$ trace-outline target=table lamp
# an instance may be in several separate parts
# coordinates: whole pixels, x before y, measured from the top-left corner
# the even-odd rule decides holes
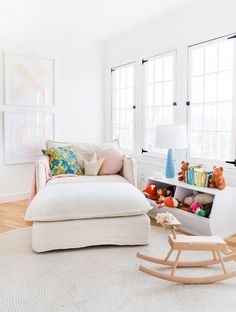
[[[187,148],[187,142],[186,127],[183,125],[158,125],[156,128],[156,134],[155,145],[157,148],[161,148],[168,149],[168,153],[166,167],[166,178],[174,178],[175,176],[175,170],[173,154],[173,149],[183,149]]]

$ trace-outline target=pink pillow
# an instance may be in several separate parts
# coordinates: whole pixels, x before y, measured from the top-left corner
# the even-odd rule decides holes
[[[122,169],[123,165],[123,153],[118,149],[112,148],[108,148],[110,149],[105,149],[98,152],[97,153],[97,159],[105,158],[103,162],[102,166],[99,172],[99,175],[109,175],[116,174]]]

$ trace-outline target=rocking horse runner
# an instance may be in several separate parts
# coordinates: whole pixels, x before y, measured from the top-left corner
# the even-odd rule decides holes
[[[166,229],[171,229],[172,234],[169,235],[170,250],[164,259],[160,259],[148,256],[138,252],[137,257],[146,261],[171,267],[172,269],[170,274],[168,274],[140,265],[139,270],[155,277],[174,282],[188,284],[203,284],[216,282],[231,278],[236,276],[236,270],[228,271],[225,266],[225,262],[236,260],[236,254],[230,250],[225,241],[218,236],[194,236],[180,235],[176,234],[176,230],[180,227],[181,223],[170,213],[157,214],[156,220]],[[177,268],[193,268],[210,266],[211,265],[220,264],[224,273],[221,274],[202,277],[189,277],[177,275],[175,274]],[[180,256],[183,250],[202,251],[210,251],[214,257],[210,260],[187,262],[179,262]],[[177,255],[175,261],[170,261],[169,258],[174,251],[177,251]]]

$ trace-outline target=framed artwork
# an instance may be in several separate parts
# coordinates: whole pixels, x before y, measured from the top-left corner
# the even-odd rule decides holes
[[[54,139],[54,114],[50,112],[24,111],[12,111],[4,112],[4,125],[5,159],[5,164],[26,163],[33,162],[42,155],[41,150],[44,146],[47,139]]]
[[[54,106],[54,69],[55,65],[53,59],[48,59],[5,52],[4,57],[5,86],[5,104],[13,106],[31,106],[35,107],[46,106]]]

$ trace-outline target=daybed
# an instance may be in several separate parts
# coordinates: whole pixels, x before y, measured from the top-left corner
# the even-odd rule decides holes
[[[142,245],[148,243],[150,222],[146,214],[150,207],[149,203],[143,195],[137,188],[137,174],[136,161],[132,158],[124,156],[123,167],[120,173],[115,175],[82,176],[53,179],[46,182],[46,172],[44,163],[40,161],[36,162],[36,177],[37,193],[28,208],[25,219],[29,221],[33,221],[32,232],[32,247],[34,251],[39,252],[58,249],[78,248],[87,246],[111,244],[118,245]],[[117,146],[117,142],[113,142],[104,144],[90,144],[66,143],[47,141],[47,147],[53,147],[73,145],[78,153],[84,157],[84,159],[91,157],[91,154],[107,148]]]

